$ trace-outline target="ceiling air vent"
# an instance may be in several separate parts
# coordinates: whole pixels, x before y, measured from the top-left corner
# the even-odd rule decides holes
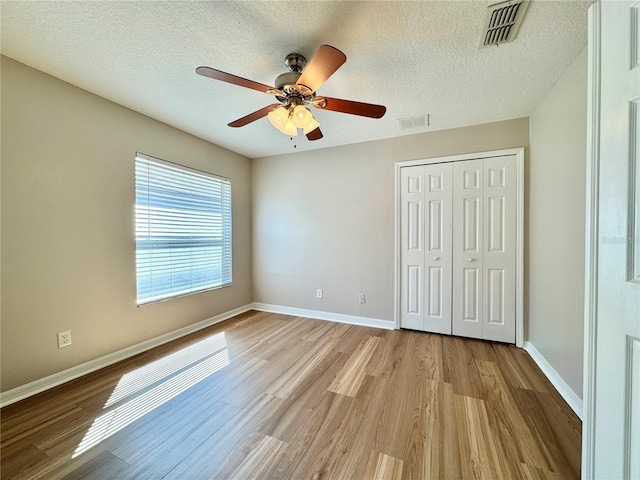
[[[429,114],[424,114],[426,115],[421,115],[407,118],[403,118],[397,119],[398,125],[401,130],[420,128],[428,127],[430,125],[429,120]]]
[[[484,22],[483,36],[480,44],[480,48],[508,42],[514,40],[528,6],[529,0],[509,0],[511,1],[502,2],[489,6],[486,12]]]

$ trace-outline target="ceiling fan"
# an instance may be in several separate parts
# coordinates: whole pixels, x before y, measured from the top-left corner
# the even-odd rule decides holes
[[[196,73],[214,79],[266,93],[275,97],[281,103],[274,103],[230,123],[229,127],[242,127],[265,116],[281,132],[292,137],[296,136],[298,129],[302,129],[308,140],[313,141],[323,137],[319,124],[307,107],[311,106],[320,109],[373,118],[381,118],[386,112],[385,106],[327,97],[317,96],[317,90],[346,60],[346,56],[340,50],[328,45],[322,45],[308,63],[303,55],[295,53],[287,55],[285,62],[290,71],[278,76],[275,81],[275,88],[205,66],[197,67]]]

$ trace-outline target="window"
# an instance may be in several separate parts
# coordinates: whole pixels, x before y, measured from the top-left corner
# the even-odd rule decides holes
[[[137,153],[135,164],[136,207],[135,212],[137,291],[137,305],[159,301],[228,285],[232,283],[231,250],[231,185],[230,180],[142,155]]]

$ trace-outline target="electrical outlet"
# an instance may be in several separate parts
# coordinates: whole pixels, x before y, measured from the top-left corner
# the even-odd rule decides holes
[[[68,346],[72,344],[71,333],[70,329],[66,331],[57,333],[58,339],[58,348],[62,348]]]
[[[360,293],[359,296],[359,303],[362,304],[366,303],[365,293]]]
[[[317,289],[316,296],[317,299],[322,299],[323,297],[323,290],[321,289]]]

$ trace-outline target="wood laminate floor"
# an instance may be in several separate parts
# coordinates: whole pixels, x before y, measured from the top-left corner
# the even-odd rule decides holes
[[[392,479],[502,479],[563,479],[580,478],[581,423],[524,351],[508,345],[408,331],[390,331],[259,312],[250,312],[2,409],[1,467],[3,479]]]

